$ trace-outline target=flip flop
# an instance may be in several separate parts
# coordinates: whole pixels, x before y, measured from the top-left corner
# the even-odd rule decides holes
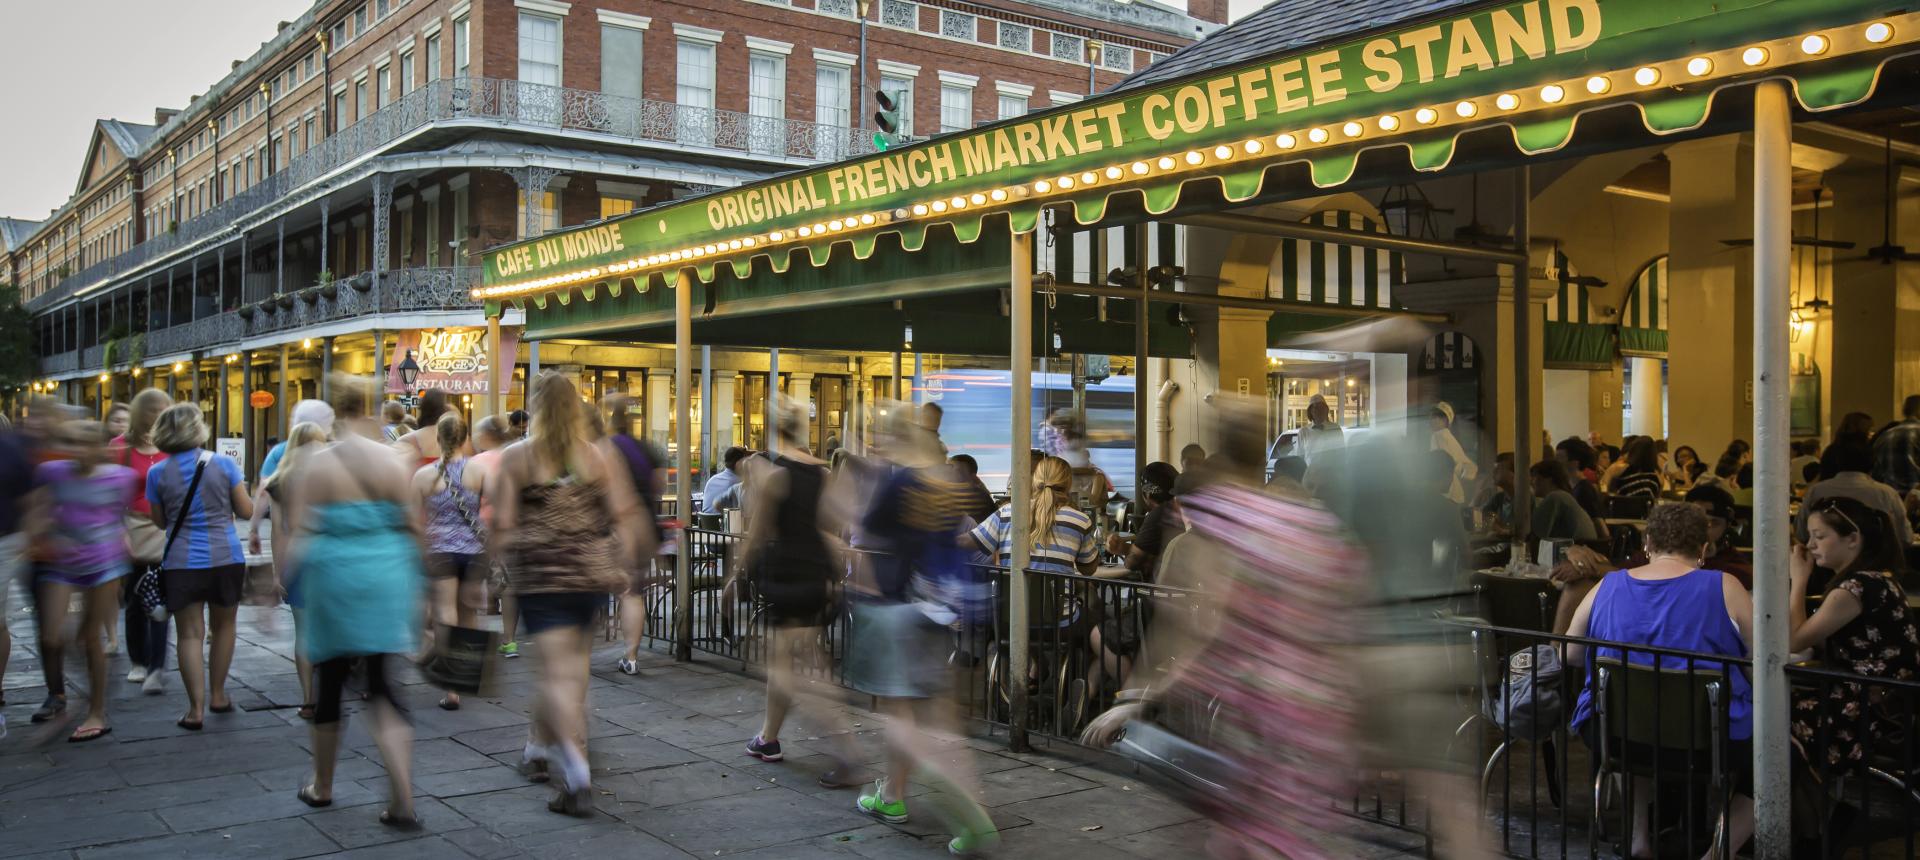
[[[223,714],[233,712],[235,709],[234,703],[230,702],[224,706],[213,706],[209,705],[208,710],[213,713]]]
[[[302,704],[297,711],[297,716],[301,719],[307,721],[312,721],[315,716],[317,705],[313,704]]]
[[[438,707],[444,710],[451,711],[458,711],[462,704],[458,701],[451,700],[443,697],[438,703]]]
[[[109,726],[102,727],[85,727],[78,729],[71,734],[67,740],[70,743],[83,743],[93,741],[110,734],[113,729]]]
[[[379,818],[381,824],[401,831],[422,831],[423,827],[417,816],[400,817],[395,815],[389,810],[383,810]]]
[[[204,721],[189,720],[184,717],[177,721],[176,725],[181,728],[191,731],[202,731]]]
[[[40,708],[31,715],[30,719],[32,723],[44,723],[63,713],[66,709],[68,703],[64,697],[54,696],[49,696],[43,703]]]
[[[312,785],[307,785],[298,790],[296,797],[309,807],[320,808],[331,806],[333,802],[330,798],[319,798]]]

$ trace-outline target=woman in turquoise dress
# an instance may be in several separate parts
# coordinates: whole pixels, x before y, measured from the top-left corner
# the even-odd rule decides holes
[[[410,770],[412,732],[393,702],[387,672],[393,657],[414,651],[421,601],[423,525],[405,466],[380,440],[379,426],[363,410],[364,385],[356,379],[333,380],[338,442],[314,454],[293,482],[287,507],[292,543],[288,567],[296,573],[305,607],[300,633],[307,656],[315,667],[317,700],[313,724],[314,779],[297,794],[308,806],[330,806],[334,766],[340,741],[342,692],[355,659],[363,660],[375,736],[390,783],[390,800],[380,822],[407,830],[419,828],[411,803]]]

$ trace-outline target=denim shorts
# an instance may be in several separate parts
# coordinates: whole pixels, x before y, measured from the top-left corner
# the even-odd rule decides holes
[[[537,635],[550,629],[565,627],[587,628],[592,622],[596,613],[607,605],[608,594],[597,592],[551,592],[547,593],[521,594],[516,596],[521,621],[530,635]]]

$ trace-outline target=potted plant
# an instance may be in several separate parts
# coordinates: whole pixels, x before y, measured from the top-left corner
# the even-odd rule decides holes
[[[280,308],[284,310],[290,310],[293,308],[294,298],[292,294],[282,293],[275,296]]]
[[[350,282],[351,286],[355,289],[363,293],[369,291],[373,285],[373,278],[372,274],[363,272],[353,277]]]
[[[298,294],[303,301],[310,305],[316,304],[320,297],[320,287],[315,286],[300,290]]]
[[[237,310],[239,317],[244,320],[251,320],[259,308],[258,303],[251,303],[240,306]]]
[[[335,299],[338,293],[338,286],[330,271],[322,269],[315,277],[315,286],[318,290],[319,294],[330,300]]]

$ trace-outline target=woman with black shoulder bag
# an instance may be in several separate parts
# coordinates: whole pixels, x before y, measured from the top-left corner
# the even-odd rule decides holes
[[[126,681],[141,684],[144,693],[154,696],[162,692],[170,621],[163,611],[157,621],[137,586],[147,577],[158,578],[167,533],[153,521],[145,484],[151,468],[167,458],[153,443],[153,428],[160,415],[174,404],[169,394],[158,389],[148,388],[136,394],[131,403],[126,431],[112,440],[110,460],[134,471],[135,496],[124,516],[130,561],[129,586],[122,593],[124,608],[124,638],[131,667]]]

